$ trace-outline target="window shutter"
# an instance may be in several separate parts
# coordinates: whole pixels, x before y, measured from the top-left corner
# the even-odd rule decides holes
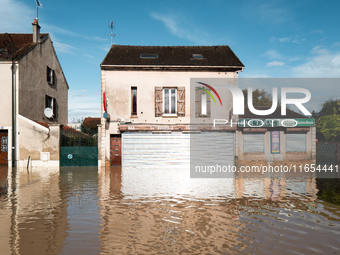
[[[209,117],[210,119],[211,115],[211,99],[210,95],[207,95],[207,117]],[[210,90],[211,89],[207,90],[210,91]]]
[[[49,68],[47,65],[46,72],[46,79],[48,83],[49,81]]]
[[[184,117],[185,115],[185,87],[178,87],[177,90],[178,95],[177,96],[177,112],[179,117]]]
[[[198,88],[195,88],[195,117],[200,117],[201,115],[201,102],[202,94],[202,90]]]
[[[55,72],[56,71],[52,70],[52,83],[54,86],[55,82]]]
[[[163,87],[155,87],[155,116],[158,117],[162,116],[163,112]]]
[[[57,103],[55,98],[53,98],[53,116],[56,121],[57,119]]]

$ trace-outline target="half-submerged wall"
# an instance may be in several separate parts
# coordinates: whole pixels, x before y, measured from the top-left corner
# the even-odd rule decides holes
[[[17,166],[26,166],[29,158],[30,158],[30,166],[59,166],[60,154],[60,124],[51,124],[44,126],[36,122],[30,120],[20,115],[18,117],[19,124],[18,137],[18,143],[19,151],[17,157],[18,161]]]

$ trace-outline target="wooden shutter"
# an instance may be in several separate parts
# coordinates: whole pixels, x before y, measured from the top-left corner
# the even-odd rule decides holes
[[[195,117],[200,117],[201,115],[201,102],[202,94],[202,90],[198,88],[195,88]]]
[[[202,94],[205,93],[205,92],[198,88],[195,88],[195,117],[210,117],[211,115],[211,98],[209,94],[207,94],[207,115],[202,116]],[[209,89],[208,91],[210,91]]]
[[[209,95],[207,95],[207,117],[209,117],[210,119],[211,115],[211,96]],[[207,91],[212,91],[210,89]]]
[[[178,87],[177,90],[178,95],[177,96],[177,113],[179,117],[184,117],[185,115],[185,87]]]
[[[155,116],[157,117],[161,117],[163,113],[163,87],[155,87]]]

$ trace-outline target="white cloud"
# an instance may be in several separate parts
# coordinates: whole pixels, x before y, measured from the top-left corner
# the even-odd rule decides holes
[[[76,120],[81,118],[90,117],[100,117],[101,111],[100,106],[101,108],[100,101],[100,95],[94,95],[90,91],[86,90],[74,90],[70,89],[69,91],[68,110],[68,116],[69,120],[76,119]]]
[[[340,43],[338,42],[336,42],[332,44],[333,49],[335,47],[340,47]]]
[[[0,18],[1,16],[0,23],[0,31],[4,32],[13,33],[27,33],[32,32],[32,23],[36,15],[32,8],[29,7],[34,6],[34,2],[32,0],[32,5],[28,6],[28,5],[21,1],[13,0],[0,0]]]
[[[292,19],[293,17],[292,12],[288,9],[284,7],[279,7],[275,1],[270,3],[266,4],[259,5],[253,8],[249,7],[250,8],[252,13],[256,16],[256,20],[263,22],[274,24],[279,24],[284,23]]]
[[[91,37],[76,33],[72,31],[56,26],[43,23],[44,24],[40,24],[42,28],[48,32],[56,34],[60,34],[70,36],[77,37],[89,40],[101,41],[105,41],[109,40],[106,38],[102,38],[97,36]]]
[[[312,54],[319,55],[324,55],[329,54],[329,51],[325,48],[321,46],[315,46],[311,51]]]
[[[284,62],[280,61],[274,61],[267,63],[266,67],[281,66],[285,65],[284,64]]]
[[[64,53],[71,53],[71,54],[75,53],[76,48],[68,44],[65,44],[60,42],[55,39],[53,42],[53,44],[58,55],[60,52],[61,54]]]
[[[204,39],[204,38],[208,38],[208,33],[205,32],[197,28],[190,23],[186,22],[185,19],[182,18],[177,15],[171,14],[162,14],[153,12],[149,15],[154,19],[160,21],[164,24],[169,31],[171,33],[176,36],[180,38],[186,39],[195,43],[203,45],[210,44],[209,42]]]
[[[297,56],[292,57],[290,56],[285,56],[277,52],[278,51],[274,49],[272,50],[268,50],[262,55],[272,60],[278,60],[291,62],[296,61],[301,59],[301,57]]]
[[[326,49],[319,46],[315,46],[311,51],[315,56],[307,62],[292,69],[292,73],[293,77],[315,77],[340,78],[340,52],[333,53]]]
[[[324,30],[318,29],[320,30],[314,30],[310,32],[313,34],[320,34],[324,33]]]
[[[273,43],[277,42],[282,43],[288,43],[290,42],[300,44],[306,40],[305,38],[300,38],[299,34],[294,36],[280,38],[276,37],[272,37],[268,40]]]

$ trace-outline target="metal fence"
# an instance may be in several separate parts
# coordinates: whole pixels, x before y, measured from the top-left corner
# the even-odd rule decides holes
[[[69,127],[64,126],[61,130],[61,136],[60,161],[60,166],[98,166],[98,134],[90,129],[82,128],[82,131],[76,130]]]
[[[317,151],[317,155],[316,160],[317,158],[317,164],[326,165],[339,165],[340,163],[340,143],[334,142],[318,142],[316,145]]]

